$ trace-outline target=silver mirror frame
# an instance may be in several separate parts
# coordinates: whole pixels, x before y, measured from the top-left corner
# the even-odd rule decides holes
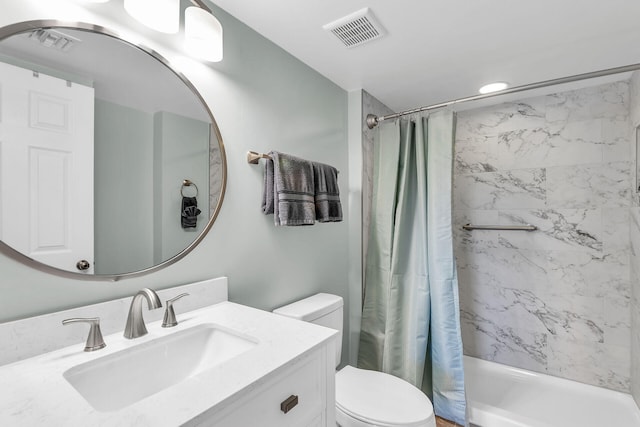
[[[126,40],[117,33],[102,26],[81,22],[74,22],[55,20],[33,20],[13,24],[0,28],[0,42],[8,37],[24,32],[41,28],[63,28],[98,33],[121,41],[153,57],[174,73],[194,94],[202,104],[211,120],[211,130],[210,145],[215,142],[219,145],[222,164],[222,179],[220,195],[217,203],[204,229],[192,243],[176,255],[154,266],[138,271],[119,274],[107,275],[84,274],[64,270],[41,263],[29,257],[0,241],[0,253],[12,259],[41,272],[71,279],[89,281],[109,281],[113,282],[145,275],[161,270],[177,262],[193,250],[204,238],[209,232],[219,213],[225,196],[227,181],[227,167],[226,156],[222,137],[212,112],[202,96],[192,83],[179,71],[171,65],[169,61],[157,52],[145,46]]]

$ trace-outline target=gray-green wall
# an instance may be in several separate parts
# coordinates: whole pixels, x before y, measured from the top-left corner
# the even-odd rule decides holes
[[[97,99],[95,103],[95,246],[95,274],[109,274],[130,272],[145,269],[173,257],[187,247],[205,228],[209,214],[209,123],[166,112],[149,113]],[[200,215],[195,229],[182,229],[180,219],[181,185],[185,178],[197,184]],[[195,195],[195,188],[184,189],[185,196]]]
[[[138,270],[137,266],[153,266],[153,260],[153,115],[145,112],[96,99],[95,104],[95,192],[94,196],[95,220],[94,248],[95,270],[97,274],[109,274],[115,272],[126,272]],[[128,213],[125,222],[120,214],[125,208]]]
[[[190,245],[197,235],[203,231],[209,218],[209,124],[204,122],[166,112],[154,113],[154,206],[153,210],[155,235],[154,250],[155,265],[177,254]],[[201,213],[198,217],[195,228],[182,229],[180,219],[182,192],[187,197],[195,196]],[[192,181],[197,187],[197,197],[194,187],[181,189],[184,178]]]
[[[214,11],[224,27],[225,57],[222,63],[186,67],[183,72],[197,87],[215,115],[226,147],[228,167],[227,193],[217,221],[203,242],[181,261],[157,273],[116,283],[108,283],[65,279],[40,272],[0,255],[0,322],[131,295],[143,287],[162,288],[219,276],[229,276],[230,300],[268,310],[316,292],[330,292],[344,296],[348,305],[348,205],[347,93],[231,16],[214,7]],[[345,218],[345,222],[302,227],[274,227],[273,218],[262,215],[260,208],[263,167],[246,164],[246,151],[251,150],[266,152],[273,149],[330,164],[338,168]],[[62,8],[48,2],[5,2],[0,15],[0,26],[33,19],[54,18],[70,21],[92,22],[124,33],[129,28],[141,28],[122,11],[120,2]],[[169,58],[175,51],[166,44],[178,44],[180,38],[146,32],[148,45]]]

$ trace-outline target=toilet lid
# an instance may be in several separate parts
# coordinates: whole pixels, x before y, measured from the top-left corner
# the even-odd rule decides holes
[[[404,380],[388,374],[346,366],[336,374],[336,404],[338,408],[350,416],[368,423],[385,427],[402,426],[420,426],[433,417],[433,407],[429,398],[418,389]]]

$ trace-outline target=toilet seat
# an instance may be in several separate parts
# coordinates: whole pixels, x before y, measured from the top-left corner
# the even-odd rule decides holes
[[[404,380],[388,374],[346,366],[336,374],[336,406],[338,411],[367,425],[372,425],[382,427],[423,427],[435,425],[433,407],[429,398],[418,389]]]

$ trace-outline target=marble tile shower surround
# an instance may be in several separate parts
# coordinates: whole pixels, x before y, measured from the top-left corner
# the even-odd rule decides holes
[[[210,166],[209,173],[209,188],[222,188],[223,182],[223,178],[222,171],[223,163],[219,148],[212,144],[211,143],[209,153],[209,162]],[[221,194],[210,191],[209,198],[209,205],[210,209],[209,212],[213,213],[219,201],[220,195]]]
[[[632,201],[633,206],[630,210],[630,228],[631,254],[630,258],[631,300],[631,393],[640,408],[640,209],[638,206],[639,196],[635,194]],[[633,142],[635,137],[635,128],[640,125],[640,72],[635,71],[630,80],[630,129],[632,153],[631,158],[636,158],[636,146]],[[635,181],[632,185],[635,191]]]
[[[622,81],[458,113],[454,173],[454,240],[457,260],[464,349],[468,355],[626,392],[631,389],[631,277],[636,274],[630,266],[630,213],[632,201],[629,83]],[[533,224],[539,228],[537,232],[507,231],[462,231],[461,225],[467,223],[512,225]]]
[[[640,208],[635,207],[631,209],[630,233],[631,245],[631,254],[630,261],[631,267],[630,271],[632,287],[631,310],[631,393],[639,407],[640,405]]]
[[[368,114],[373,114],[377,116],[392,115],[393,111],[363,89],[362,94],[362,109],[363,113],[362,128],[362,151],[363,155],[362,188],[362,230],[363,250],[362,254],[363,264],[363,278],[364,276],[364,266],[366,258],[368,243],[368,233],[370,221],[370,215],[372,200],[373,178],[373,161],[375,137],[377,129],[369,129],[364,120]]]

